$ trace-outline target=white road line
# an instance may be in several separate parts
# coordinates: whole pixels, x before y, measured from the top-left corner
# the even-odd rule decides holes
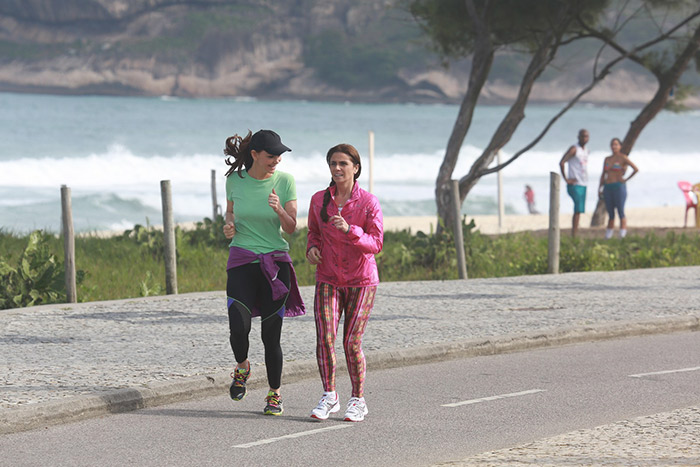
[[[700,367],[694,367],[690,368],[686,368],[674,370],[661,371],[657,372],[644,373],[638,374],[628,375],[628,377],[639,378],[646,376],[660,375],[684,372],[696,371],[700,370]]]
[[[279,437],[266,439],[248,443],[232,446],[235,448],[249,448],[275,442],[286,439],[292,439],[315,434],[327,431],[336,430],[345,428],[349,428],[353,426],[352,424],[345,424],[343,425],[335,425],[323,428],[317,429],[281,436]]]
[[[444,407],[458,407],[458,406],[474,404],[489,401],[497,400],[507,398],[522,396],[547,391],[540,389],[533,389],[519,392],[499,395],[482,398],[447,404],[441,405]]]

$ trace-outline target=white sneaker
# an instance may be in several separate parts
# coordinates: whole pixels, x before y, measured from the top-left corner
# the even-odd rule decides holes
[[[364,397],[360,398],[352,397],[349,401],[347,407],[344,420],[346,421],[359,422],[364,420],[364,416],[368,413],[368,410],[365,402]]]
[[[333,393],[324,393],[317,406],[313,409],[311,413],[311,417],[317,419],[322,420],[326,420],[332,412],[333,413],[338,412],[340,409],[339,402],[337,394]]]

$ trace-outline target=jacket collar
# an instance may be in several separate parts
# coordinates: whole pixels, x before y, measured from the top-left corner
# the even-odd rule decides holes
[[[359,198],[359,182],[355,179],[354,184],[352,190],[351,195],[347,202],[353,201]],[[330,187],[329,187],[332,197],[335,198],[337,187],[338,186],[334,185]]]

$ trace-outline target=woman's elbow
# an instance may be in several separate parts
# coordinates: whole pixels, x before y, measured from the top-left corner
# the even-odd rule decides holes
[[[375,240],[371,246],[370,249],[370,253],[375,254],[377,254],[381,252],[383,247],[383,240]]]

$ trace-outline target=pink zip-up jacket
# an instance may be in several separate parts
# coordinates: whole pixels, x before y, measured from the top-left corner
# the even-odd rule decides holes
[[[312,196],[308,217],[307,251],[315,246],[320,250],[322,261],[316,268],[316,282],[324,282],[337,287],[355,287],[376,286],[379,282],[378,272],[374,255],[380,252],[383,246],[383,215],[377,197],[362,189],[356,181],[350,198],[340,211],[342,216],[350,226],[348,233],[342,232],[329,223],[322,221],[321,212],[325,190],[319,191]],[[331,200],[327,207],[328,218],[340,213],[334,200],[336,186],[330,186]]]

